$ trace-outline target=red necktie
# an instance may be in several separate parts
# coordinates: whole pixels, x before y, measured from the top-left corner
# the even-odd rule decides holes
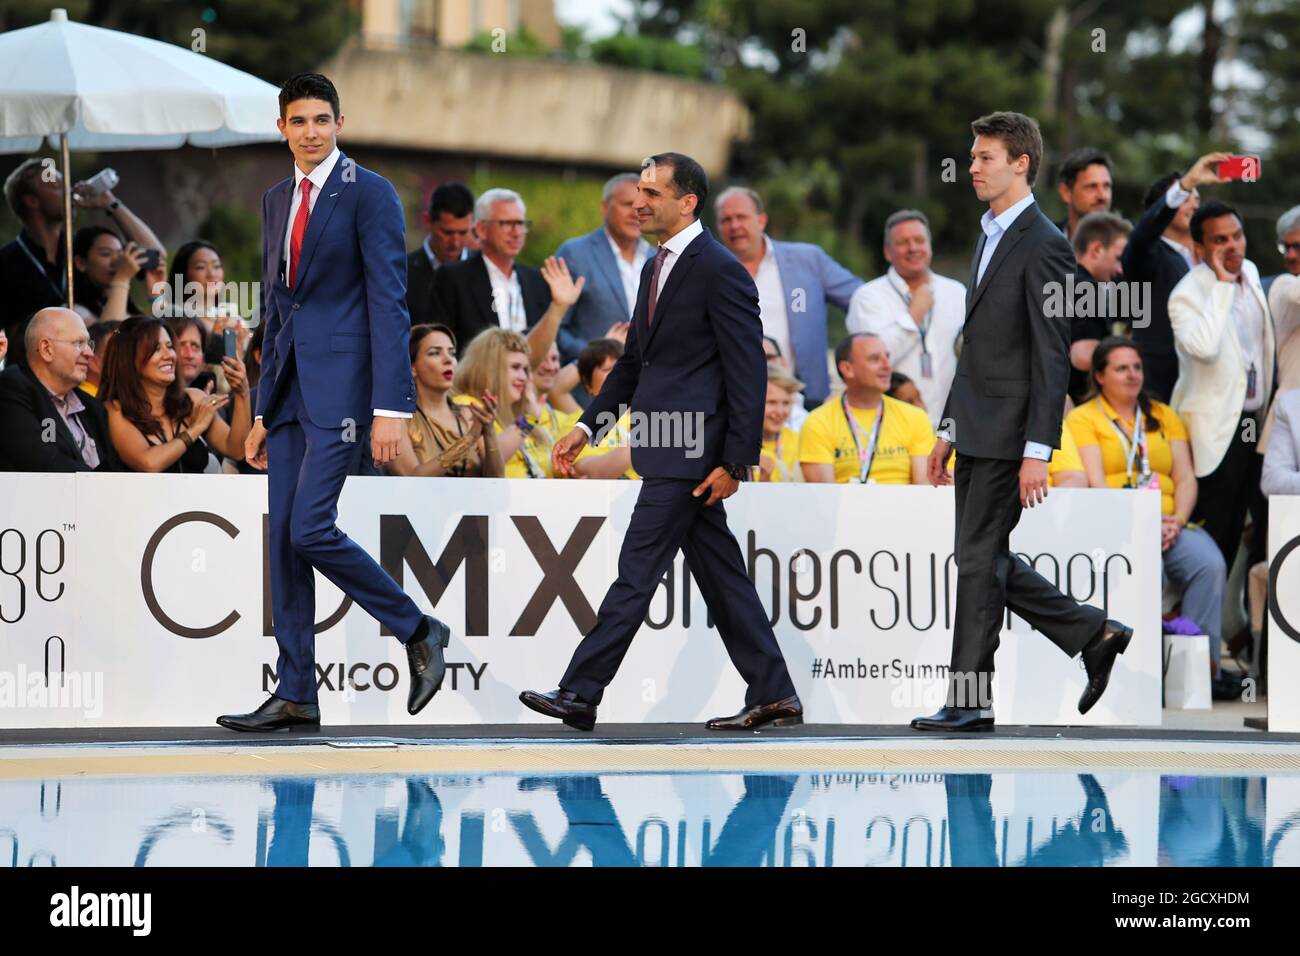
[[[310,195],[312,183],[309,179],[303,178],[301,185],[301,201],[293,225],[290,242],[289,286],[294,287],[296,280],[296,273],[302,244],[310,214]]]

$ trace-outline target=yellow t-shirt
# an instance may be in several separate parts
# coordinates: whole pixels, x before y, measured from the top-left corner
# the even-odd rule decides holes
[[[1063,420],[1059,448],[1055,449],[1049,461],[1049,486],[1056,486],[1056,475],[1063,471],[1072,471],[1083,472],[1084,468],[1078,448],[1067,422]],[[948,459],[947,466],[949,473],[953,473],[956,465],[956,452],[955,449]]]
[[[933,448],[935,437],[928,415],[917,407],[884,396],[884,418],[868,479],[883,484],[911,484],[911,459],[915,456],[927,456]],[[844,483],[858,480],[861,466],[858,449],[838,395],[827,401],[809,414],[800,432],[798,460],[802,463],[834,465],[835,482]],[[856,422],[859,439],[864,449],[869,444],[876,417],[876,409],[861,409],[849,406]]]
[[[613,428],[609,430],[599,442],[586,444],[578,454],[576,461],[604,455],[609,453],[614,449],[627,446],[629,442],[630,422],[630,411],[620,418]],[[640,476],[630,465],[621,477],[640,481]]]
[[[1062,471],[1069,471],[1084,472],[1084,467],[1077,446],[1070,429],[1065,421],[1063,421],[1059,448],[1054,450],[1049,463],[1049,484],[1055,487],[1057,474]]]
[[[1122,440],[1112,423],[1119,415],[1101,396],[1080,405],[1068,416],[1067,423],[1079,446],[1096,446],[1100,449],[1103,469],[1108,486],[1116,488],[1125,488],[1132,473],[1139,471],[1141,467],[1135,456],[1132,472],[1127,471],[1125,445],[1131,446],[1133,422],[1120,420],[1126,434]],[[1172,441],[1188,439],[1185,425],[1170,406],[1153,400],[1151,404],[1153,416],[1160,421],[1159,430],[1145,433],[1151,472],[1158,478],[1162,499],[1162,514],[1171,515],[1175,512]]]
[[[761,453],[779,461],[778,467],[774,468],[767,480],[771,482],[792,482],[798,480],[799,442],[799,433],[788,426],[783,426],[779,438],[772,441],[763,441]]]
[[[558,440],[570,431],[582,415],[581,409],[573,412],[562,412],[554,409],[548,401],[545,405],[544,416],[540,419],[535,419],[532,415],[527,416],[529,421],[535,425],[539,424],[545,427],[554,440]]]
[[[504,463],[504,478],[549,478],[554,476],[550,453],[550,448],[554,440],[553,435],[550,442],[544,440],[550,433],[547,421],[550,416],[544,416],[542,425],[538,423],[529,415],[528,420],[535,425],[518,451]],[[454,404],[462,405],[475,404],[475,400],[467,395],[456,395],[452,400]],[[494,431],[498,436],[505,430],[499,421],[494,421]],[[557,418],[562,419],[564,414],[556,412]],[[554,411],[547,405],[547,412]]]

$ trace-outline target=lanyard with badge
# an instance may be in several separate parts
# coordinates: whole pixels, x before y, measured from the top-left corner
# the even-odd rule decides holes
[[[922,377],[928,379],[933,377],[932,358],[927,345],[927,336],[931,326],[934,308],[932,304],[923,318],[922,322],[918,327],[921,348],[920,367],[920,373]],[[890,287],[901,298],[909,311],[912,302],[912,296],[910,292],[904,293],[887,280]]]
[[[1139,406],[1135,418],[1135,422],[1131,446],[1127,434],[1117,419],[1109,419],[1120,441],[1125,457],[1126,488],[1135,489],[1160,489],[1158,476],[1152,474],[1150,466],[1149,451],[1144,422],[1145,416]]]
[[[783,460],[782,451],[783,438],[785,430],[783,426],[776,439],[774,448],[775,454],[776,470],[781,475],[783,480],[788,482],[792,480],[791,470]]]
[[[42,276],[57,295],[62,298],[66,290],[66,271],[60,271],[60,280],[57,285],[50,277],[44,265],[34,255],[20,235],[18,239],[18,244],[23,250],[38,272]]]
[[[877,411],[874,425],[865,449],[862,443],[857,424],[848,404],[847,393],[841,395],[841,406],[856,449],[860,465],[858,480],[862,483],[871,483],[869,477],[882,426],[885,409],[883,399]]]
[[[1256,344],[1254,331],[1242,318],[1236,320],[1239,344],[1243,353],[1243,361],[1248,363],[1246,401],[1253,401],[1257,398],[1258,376],[1256,365],[1253,359],[1256,353]],[[1252,290],[1245,284],[1244,277],[1238,279],[1234,293],[1234,313],[1237,300],[1243,302],[1242,315],[1250,311],[1246,304],[1245,296],[1253,294]],[[1260,347],[1261,351],[1263,347],[1262,341]]]

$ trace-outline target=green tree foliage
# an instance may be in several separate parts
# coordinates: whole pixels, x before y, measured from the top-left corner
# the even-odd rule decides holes
[[[1212,148],[1239,150],[1236,138],[1245,124],[1275,137],[1262,183],[1225,186],[1206,192],[1242,206],[1262,269],[1271,265],[1258,240],[1267,221],[1285,206],[1271,191],[1285,189],[1285,156],[1297,156],[1300,62],[1288,51],[1300,44],[1300,10],[1292,0],[1241,0],[1219,7],[1202,0],[850,0],[636,0],[623,28],[632,33],[690,44],[706,56],[705,75],[722,79],[739,91],[755,114],[753,137],[737,149],[731,173],[768,195],[773,235],[815,241],[832,231],[841,256],[879,268],[880,226],[890,211],[910,205],[930,215],[942,266],[964,270],[980,212],[967,176],[971,119],[996,109],[1016,109],[1040,119],[1047,149],[1035,190],[1049,215],[1063,214],[1055,188],[1059,159],[1078,145],[1099,146],[1116,160],[1116,210],[1136,219],[1149,181]],[[1211,82],[1222,58],[1236,54],[1235,35],[1240,35],[1240,57],[1259,71],[1267,93],[1240,97],[1234,108]],[[1217,17],[1204,26],[1206,7]]]
[[[543,43],[527,30],[522,29],[514,33],[507,35],[503,33],[494,35],[492,31],[483,30],[462,48],[467,52],[514,56],[527,56],[536,57],[549,55],[549,51]]]
[[[591,44],[589,57],[598,63],[646,71],[670,74],[695,79],[704,78],[706,70],[706,59],[702,49],[662,38],[619,33]]]
[[[75,0],[63,4],[72,20],[173,43],[192,49],[201,43],[205,54],[277,85],[293,73],[314,69],[330,58],[359,27],[359,16],[349,0],[176,0]],[[52,3],[29,0],[8,0],[0,6],[0,28],[7,30],[47,21]],[[167,77],[158,77],[158,83],[167,83]]]

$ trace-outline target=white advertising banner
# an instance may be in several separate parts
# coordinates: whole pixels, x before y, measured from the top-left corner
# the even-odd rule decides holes
[[[1268,726],[1270,731],[1300,733],[1300,695],[1294,692],[1300,684],[1300,554],[1296,553],[1300,548],[1300,496],[1271,496],[1269,500],[1269,570],[1268,595],[1270,618],[1268,642]]]
[[[88,475],[71,477],[0,476],[0,615],[0,726],[207,726],[221,713],[253,709],[274,688],[277,652],[270,615],[265,478],[221,476]],[[519,723],[545,721],[517,702],[520,689],[553,689],[615,575],[619,546],[640,486],[634,482],[352,478],[341,498],[339,525],[393,574],[421,607],[450,622],[449,674],[440,694],[418,718],[406,715],[407,667],[400,643],[318,574],[316,584],[318,685],[325,724]],[[726,504],[730,523],[785,654],[810,723],[901,724],[938,708],[945,694],[956,586],[952,490],[926,487],[749,485]],[[1085,718],[1076,713],[1085,671],[1016,617],[1003,632],[994,687],[996,717],[1003,724],[1159,725],[1161,688],[1159,501],[1155,495],[1057,488],[1045,506],[1027,512],[1012,539],[1014,548],[1063,589],[1135,627],[1136,639],[1117,663],[1106,696]],[[599,708],[601,722],[695,722],[739,709],[744,691],[680,557],[656,592],[645,623]],[[57,708],[28,688],[18,704],[17,676],[45,673],[44,653],[50,636],[61,655],[46,697],[63,688]]]

